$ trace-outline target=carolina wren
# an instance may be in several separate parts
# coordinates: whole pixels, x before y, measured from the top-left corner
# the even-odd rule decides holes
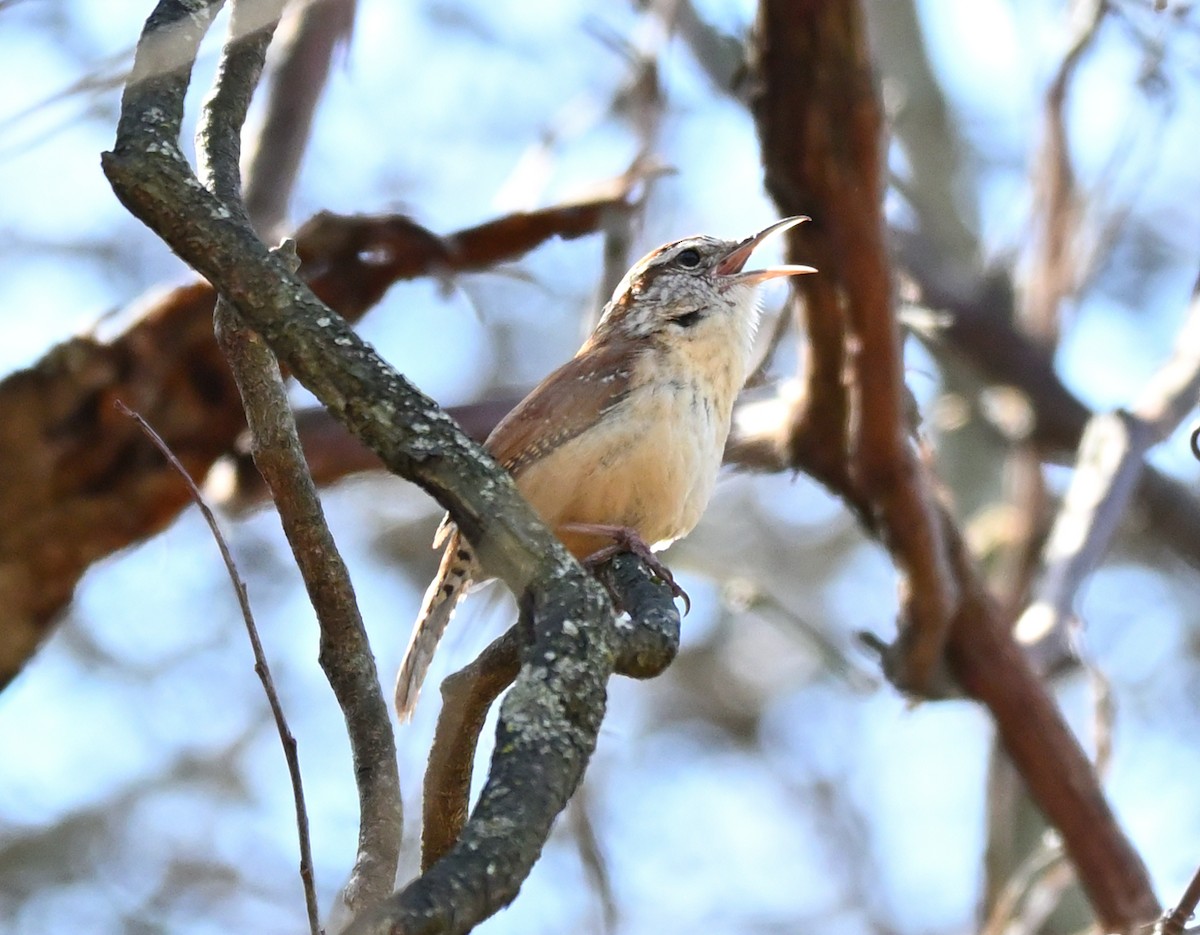
[[[791,216],[738,243],[697,235],[660,246],[636,263],[617,287],[594,331],[571,360],[548,376],[495,427],[484,446],[513,475],[519,490],[572,554],[582,560],[612,549],[613,540],[660,549],[693,530],[711,497],[730,426],[733,403],[746,377],[759,310],[755,287],[769,279],[813,272],[812,267],[789,265],[742,271],[753,250],[768,237],[809,219]],[[445,546],[439,572],[427,590],[396,684],[396,707],[402,721],[410,717],[431,658],[459,599],[481,572],[470,546],[447,516],[435,536],[434,547]]]

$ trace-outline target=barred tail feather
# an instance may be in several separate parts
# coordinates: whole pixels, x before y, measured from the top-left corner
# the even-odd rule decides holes
[[[444,525],[435,540],[435,546],[446,538],[446,546],[438,572],[427,590],[397,677],[395,692],[396,710],[401,723],[411,718],[424,679],[437,647],[459,601],[466,591],[476,571],[475,559],[469,545],[455,527]]]

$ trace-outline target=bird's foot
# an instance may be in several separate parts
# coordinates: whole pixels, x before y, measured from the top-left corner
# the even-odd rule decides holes
[[[670,570],[655,554],[636,530],[631,527],[605,524],[570,523],[560,526],[564,531],[608,537],[613,540],[612,544],[605,546],[583,559],[582,563],[591,570],[621,552],[628,551],[638,556],[657,578],[666,583],[674,596],[683,599],[685,616],[690,610],[691,604],[689,595],[677,584]]]

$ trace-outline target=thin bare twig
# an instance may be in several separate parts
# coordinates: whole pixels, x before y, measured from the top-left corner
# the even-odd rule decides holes
[[[565,138],[572,137],[603,116],[614,113],[630,126],[637,142],[637,149],[626,170],[618,180],[619,188],[628,195],[623,209],[606,212],[601,228],[604,236],[602,272],[597,286],[598,300],[583,321],[585,332],[590,332],[601,311],[628,269],[641,215],[650,187],[657,178],[674,170],[657,162],[655,152],[666,102],[660,78],[659,60],[671,37],[679,0],[653,0],[637,21],[630,40],[603,37],[602,41],[615,46],[629,64],[629,74],[606,108],[582,108],[574,104],[565,108],[554,127],[526,152],[508,186],[512,188],[519,183],[531,189],[537,180],[531,168],[536,167],[538,176],[544,176],[551,162],[551,153]],[[589,115],[589,120],[580,121],[581,111]]]
[[[1094,41],[1109,6],[1108,0],[1075,0],[1071,11],[1075,24],[1069,44],[1046,94],[1043,117],[1044,137],[1034,170],[1035,207],[1033,253],[1019,316],[1027,333],[1046,346],[1052,346],[1058,341],[1060,301],[1075,289],[1081,277],[1079,234],[1080,201],[1070,155],[1063,111],[1069,85],[1085,53]]]
[[[618,922],[618,909],[607,864],[597,836],[590,809],[589,787],[585,782],[577,792],[568,808],[568,818],[571,830],[575,838],[582,865],[600,904],[605,935],[610,935],[616,931]]]
[[[1173,909],[1164,916],[1160,923],[1159,928],[1161,935],[1183,935],[1186,923],[1194,917],[1196,908],[1200,901],[1200,868],[1193,876],[1179,902]]]
[[[254,669],[263,686],[282,744],[292,785],[299,841],[300,868],[311,935],[320,935],[319,914],[315,891],[309,830],[296,741],[289,728],[269,668],[253,617],[246,588],[214,515],[191,476],[169,447],[145,419],[118,399],[114,405],[122,413],[133,420],[159,450],[185,483],[192,500],[200,510],[216,542],[238,599],[255,661]]]

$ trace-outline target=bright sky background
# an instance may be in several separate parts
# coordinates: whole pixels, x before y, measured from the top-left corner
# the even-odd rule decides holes
[[[824,671],[803,637],[760,618],[731,639],[731,652],[745,652],[746,683],[712,686],[714,694],[762,684],[772,692],[752,750],[704,720],[681,715],[672,684],[618,684],[585,790],[627,933],[869,932],[871,913],[905,935],[969,930],[980,883],[988,719],[963,702],[908,708],[852,646],[856,629],[891,633],[895,576],[878,549],[857,544],[850,522],[813,483],[737,477],[721,485],[710,524],[677,552],[695,608],[684,624],[689,646],[705,645],[727,622],[707,568],[753,574],[758,532],[769,520],[814,562],[831,553],[829,573],[799,584],[797,615],[824,630],[856,663],[849,675]],[[93,569],[59,631],[0,701],[0,841],[30,841],[20,866],[0,860],[0,913],[22,933],[296,931],[301,919],[290,790],[230,590],[202,522],[190,511],[164,534]],[[622,172],[637,146],[625,127],[603,117],[626,63],[597,37],[631,33],[633,4],[363,0],[347,62],[334,72],[294,205],[294,213],[406,211],[439,233],[518,208],[551,204]],[[112,143],[115,95],[62,94],[83,77],[110,73],[136,37],[149,2],[47,4],[28,0],[0,11],[0,183],[0,374],[31,364],[50,347],[188,272],[118,206],[99,170],[99,152]],[[1070,385],[1100,407],[1126,403],[1165,354],[1194,277],[1199,229],[1195,86],[1180,81],[1165,128],[1131,85],[1141,61],[1115,29],[1084,68],[1069,113],[1084,182],[1104,181],[1111,198],[1128,191],[1166,229],[1164,252],[1132,286],[1111,268],[1075,312],[1059,360]],[[1191,579],[1121,560],[1099,575],[1084,595],[1093,655],[1112,675],[1121,705],[1110,791],[1168,901],[1194,869],[1198,828],[1195,663],[1184,656],[1195,637]],[[512,269],[462,278],[448,294],[429,281],[397,286],[363,324],[363,333],[424,389],[446,404],[474,400],[495,385],[529,385],[574,351],[602,264],[598,237],[548,245]],[[1063,43],[1058,3],[923,0],[926,39],[978,171],[984,250],[1001,259],[1020,247],[1028,205],[1021,201],[1041,92]],[[323,908],[328,907],[352,860],[357,821],[343,726],[315,660],[315,627],[272,514],[226,522],[301,750]],[[655,186],[639,248],[697,231],[740,237],[776,215],[762,191],[756,139],[748,112],[711,88],[683,46],[672,46],[662,64],[671,113],[662,130],[661,157],[680,171]],[[399,565],[414,523],[431,532],[437,513],[427,498],[393,478],[348,483],[327,495],[335,534],[349,560],[385,683],[389,685],[433,557]],[[599,931],[600,912],[571,836],[561,826],[515,905],[479,930],[489,934]],[[182,850],[245,868],[255,885],[202,888],[145,916],[144,902]],[[462,664],[509,616],[496,594],[473,598],[430,681]],[[399,738],[411,816],[435,713],[428,703]],[[37,846],[40,829],[65,822],[82,848],[61,866]],[[732,33],[748,28],[754,5],[706,0],[699,8]],[[925,400],[938,390],[935,364],[913,351],[919,394]],[[1084,729],[1090,707],[1084,685],[1064,690],[1067,713]],[[531,148],[550,132],[559,136],[541,175]],[[1160,461],[1195,480],[1191,460],[1169,450]],[[89,823],[108,819],[116,831],[88,836]],[[199,95],[212,72],[211,50],[198,73]],[[846,865],[857,840],[868,864]],[[69,43],[54,34],[56,20],[71,23]],[[59,881],[25,897],[34,880]]]

